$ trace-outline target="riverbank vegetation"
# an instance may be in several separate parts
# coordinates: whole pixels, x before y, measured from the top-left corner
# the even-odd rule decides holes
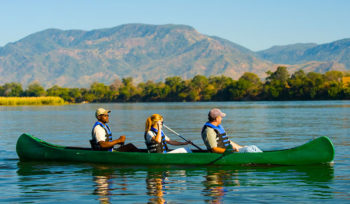
[[[55,96],[41,96],[39,97],[0,97],[0,105],[12,106],[21,105],[62,105],[66,103],[62,98]]]
[[[337,100],[350,99],[350,84],[344,84],[342,80],[344,76],[349,76],[349,73],[337,71],[330,71],[323,74],[314,72],[305,73],[302,69],[290,75],[286,67],[281,66],[274,72],[267,72],[267,77],[263,82],[255,73],[245,73],[237,80],[224,76],[215,76],[207,77],[200,75],[195,76],[191,79],[185,80],[177,76],[165,78],[165,82],[157,82],[149,81],[140,83],[135,85],[131,77],[120,80],[115,80],[111,85],[107,85],[97,82],[93,83],[89,88],[68,88],[60,87],[56,85],[46,90],[38,83],[31,83],[26,90],[23,90],[22,85],[18,83],[6,83],[0,87],[0,96],[17,96],[15,97],[28,96],[34,97],[41,96],[57,96],[70,103],[91,102],[122,102],[177,101],[229,101],[252,100]]]

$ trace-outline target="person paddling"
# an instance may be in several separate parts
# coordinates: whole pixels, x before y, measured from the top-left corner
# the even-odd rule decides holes
[[[174,140],[170,140],[170,138],[166,136],[162,130],[163,124],[163,116],[162,116],[158,114],[154,114],[147,118],[145,126],[145,130],[144,137],[147,148],[150,153],[190,153],[192,152],[188,147],[175,149],[176,150],[169,151],[167,144],[174,145],[186,145],[191,143],[191,141],[183,142],[179,142]]]
[[[202,138],[208,150],[214,153],[224,153],[227,149],[231,149],[232,146],[233,151],[238,152],[262,152],[259,148],[254,145],[248,146],[241,146],[229,140],[223,127],[221,126],[222,118],[226,116],[226,114],[220,111],[222,110],[215,108],[214,108],[209,111],[208,116],[208,122],[205,123],[203,127],[201,132]]]
[[[119,139],[113,140],[112,138],[112,134],[111,130],[107,124],[109,121],[109,113],[112,111],[101,108],[98,108],[95,113],[95,115],[98,121],[95,123],[92,129],[92,140],[90,140],[91,145],[93,150],[113,151],[113,149],[114,145],[119,144],[124,144],[126,137],[123,135],[118,138]]]

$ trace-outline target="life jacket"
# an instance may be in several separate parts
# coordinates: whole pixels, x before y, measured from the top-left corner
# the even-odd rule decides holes
[[[167,144],[165,138],[165,136],[162,130],[161,135],[161,143],[157,143],[156,141],[152,140],[150,141],[152,142],[147,141],[146,135],[147,137],[147,132],[145,132],[144,137],[147,148],[150,153],[166,153],[168,150]],[[158,132],[158,130],[152,127],[150,131],[154,132],[156,135]]]
[[[102,122],[97,121],[94,125],[92,129],[92,140],[90,140],[91,145],[93,150],[98,150],[109,151],[113,151],[113,148],[102,148],[99,144],[94,136],[94,131],[95,127],[99,125],[104,128],[104,129],[106,133],[105,138],[106,138],[105,141],[108,142],[112,141],[112,133],[108,125],[106,124],[100,123]]]
[[[230,142],[223,127],[221,125],[217,126],[214,125],[208,122],[206,123],[205,123],[202,129],[202,135],[204,131],[204,130],[209,127],[214,129],[214,130],[216,133],[217,147],[223,148],[227,148],[227,147],[230,143]]]

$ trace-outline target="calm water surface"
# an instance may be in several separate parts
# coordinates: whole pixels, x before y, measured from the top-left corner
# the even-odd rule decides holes
[[[284,202],[291,203],[299,202],[306,203],[322,202],[331,203],[350,203],[350,165],[349,154],[350,138],[350,101],[312,101],[310,102],[255,102],[157,103],[95,104],[56,106],[40,106],[0,107],[0,136],[2,143],[0,150],[0,202],[9,203],[64,203],[71,202],[98,203],[230,203],[251,202],[276,203]],[[254,144],[263,149],[287,148],[302,144],[315,137],[328,136],[333,141],[336,151],[334,164],[294,167],[284,166],[254,167],[176,166],[125,166],[84,163],[20,162],[15,151],[15,144],[20,134],[26,132],[52,143],[63,145],[88,147],[92,126],[95,121],[94,114],[95,109],[100,106],[111,110],[110,124],[114,137],[125,134],[128,141],[140,148],[145,148],[143,137],[145,119],[154,112],[164,115],[165,124],[200,146],[204,148],[200,135],[201,126],[206,122],[207,114],[210,108],[217,107],[227,114],[223,121],[223,125],[232,140],[243,145]],[[177,136],[167,133],[171,138],[180,141]]]

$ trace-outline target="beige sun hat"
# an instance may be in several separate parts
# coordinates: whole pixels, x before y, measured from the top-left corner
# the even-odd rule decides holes
[[[97,110],[96,108],[96,113],[95,114],[96,118],[100,115],[106,114],[112,112],[109,110],[107,110],[103,108],[98,108]]]

